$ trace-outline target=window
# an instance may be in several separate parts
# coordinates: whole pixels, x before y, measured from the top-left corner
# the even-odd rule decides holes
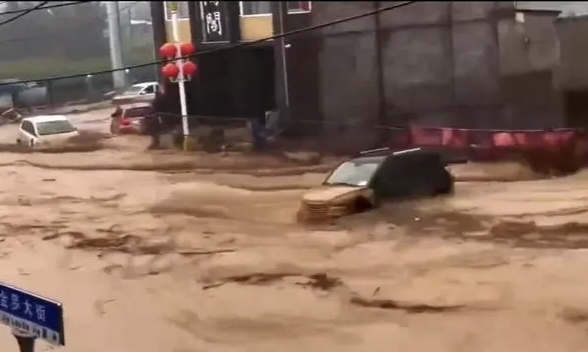
[[[287,2],[288,9],[288,13],[306,13],[311,11],[311,2],[309,1],[299,1],[295,2]]]
[[[144,88],[144,86],[142,85],[135,85],[133,86],[132,86],[125,91],[124,91],[123,95],[138,95]]]
[[[155,93],[156,87],[155,85],[149,85],[151,86],[147,86],[143,92],[143,94],[151,94]]]
[[[267,1],[259,1],[249,2],[241,1],[240,4],[240,12],[241,16],[264,15],[271,15],[271,2]],[[297,1],[295,2],[287,2],[288,13],[292,14],[301,13],[307,13],[311,11],[311,1]]]
[[[76,131],[76,128],[67,120],[53,120],[55,121],[40,122],[36,124],[40,136],[57,134],[68,133]]]
[[[22,126],[21,125],[22,130],[32,135],[36,135],[34,128],[31,122],[27,121],[23,121]]]
[[[125,110],[124,113],[124,117],[127,118],[135,118],[148,116],[153,114],[154,112],[152,107],[148,106],[144,106],[140,107],[133,107]]]
[[[189,18],[188,2],[182,1],[178,3],[178,8],[177,13],[179,21],[180,20],[188,20]],[[165,17],[166,21],[171,21],[171,13],[168,9],[169,3],[168,1],[164,2],[165,13]]]
[[[328,178],[325,182],[325,184],[334,185],[340,184],[344,185],[361,186],[367,186],[374,174],[382,162],[384,158],[360,158],[358,159],[342,163]]]
[[[240,12],[241,16],[262,15],[271,15],[271,1],[253,1],[249,2],[241,1],[240,4]]]

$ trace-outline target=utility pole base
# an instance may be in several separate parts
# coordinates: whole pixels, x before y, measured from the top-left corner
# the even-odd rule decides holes
[[[14,334],[13,334],[17,341],[19,347],[19,351],[22,352],[34,352],[35,338],[33,337],[25,337]]]
[[[182,150],[186,152],[189,151],[194,151],[196,147],[196,142],[194,139],[189,136],[184,136],[183,142],[183,146]]]

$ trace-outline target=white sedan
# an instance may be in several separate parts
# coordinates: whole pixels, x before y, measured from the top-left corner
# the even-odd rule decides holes
[[[65,142],[72,137],[78,136],[78,132],[77,128],[73,126],[67,117],[63,115],[46,115],[42,116],[29,117],[22,119],[19,129],[16,141],[17,145],[24,145],[32,147],[38,145],[48,145]]]
[[[154,99],[155,94],[158,89],[158,82],[144,82],[135,84],[119,95],[117,95],[111,100],[115,105],[133,102],[134,101],[140,101],[149,102]]]

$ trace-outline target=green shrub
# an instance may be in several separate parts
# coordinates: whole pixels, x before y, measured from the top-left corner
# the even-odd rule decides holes
[[[88,73],[107,70],[111,69],[110,56],[94,57],[81,60],[71,60],[55,57],[28,58],[16,61],[0,61],[0,79],[7,79],[16,78],[25,80],[34,79],[34,80],[54,77]],[[126,57],[126,65],[130,65],[146,63],[153,61],[153,49],[149,47],[133,47],[131,51],[133,56]]]

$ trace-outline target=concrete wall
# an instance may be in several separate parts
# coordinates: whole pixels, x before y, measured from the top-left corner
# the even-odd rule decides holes
[[[318,37],[318,80],[319,108],[323,119],[329,123],[333,122],[352,123],[362,123],[375,124],[377,116],[377,82],[378,76],[376,62],[375,15],[350,22],[321,29],[312,34]],[[374,2],[349,2],[313,2],[312,24],[317,24],[363,13],[373,10]]]
[[[560,64],[560,47],[555,25],[558,13],[546,11],[524,11],[501,17],[498,27],[500,47],[501,96],[505,107],[504,118],[509,128],[532,128],[561,127],[565,126],[563,94],[554,85],[554,75]]]
[[[556,76],[556,84],[560,89],[575,90],[579,90],[588,89],[588,16],[557,19],[556,26],[560,43],[561,59],[561,66],[558,70]]]
[[[517,1],[516,3],[517,9],[546,10],[555,10],[563,12],[561,15],[565,17],[570,16],[576,16],[588,14],[588,1],[575,1],[571,2],[563,1],[554,2],[548,1]]]
[[[501,64],[500,69],[502,75],[520,74],[546,70],[551,70],[558,66],[560,61],[560,47],[555,24],[558,13],[532,12],[519,12],[515,17],[514,15],[506,18],[502,18],[498,23],[498,30],[500,41],[500,60]]]
[[[493,2],[420,2],[379,14],[380,44],[376,34],[376,15],[321,29],[321,42],[318,55],[319,69],[320,113],[324,119],[371,123],[375,123],[378,115],[383,113],[388,125],[403,125],[410,121],[431,125],[491,127],[492,123],[500,124],[500,111],[495,111],[500,103],[499,74],[499,56],[496,27],[492,15],[497,5]],[[374,9],[374,2],[318,2],[313,4],[312,21],[317,24],[367,12]],[[384,112],[378,110],[380,96],[385,99]],[[380,2],[381,7],[391,6],[395,2]],[[383,91],[379,91],[378,78],[381,74]],[[378,54],[383,65],[378,66]]]

